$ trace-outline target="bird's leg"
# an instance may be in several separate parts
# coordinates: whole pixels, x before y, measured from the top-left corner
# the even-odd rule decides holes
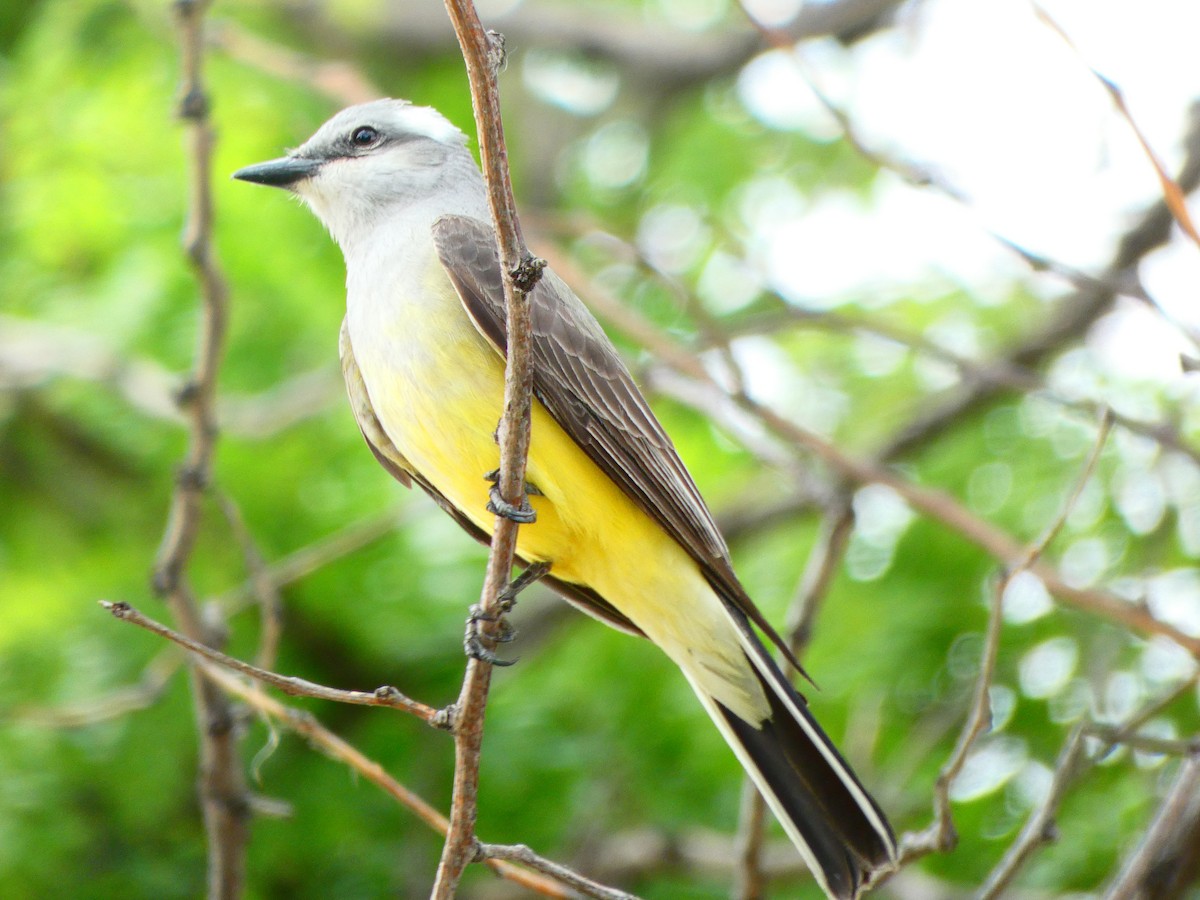
[[[485,646],[484,639],[499,643],[507,643],[515,638],[515,630],[502,618],[515,607],[517,597],[522,590],[539,580],[551,570],[550,562],[539,562],[530,565],[501,591],[492,612],[486,612],[478,604],[471,606],[467,620],[464,647],[467,656],[499,666],[509,666],[517,661],[498,658],[494,651]],[[485,635],[480,623],[495,623],[496,634]]]
[[[530,524],[536,521],[536,512],[528,502],[527,495],[540,496],[542,492],[534,485],[526,482],[525,487],[525,494],[519,506],[509,502],[501,496],[498,485],[499,477],[499,468],[485,474],[485,479],[492,483],[489,492],[489,500],[486,507],[489,512],[499,515],[521,524]]]

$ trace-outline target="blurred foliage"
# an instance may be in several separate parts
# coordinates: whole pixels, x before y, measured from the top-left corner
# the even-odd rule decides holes
[[[38,325],[64,353],[44,360],[30,342],[23,363],[37,378],[5,378],[0,404],[0,887],[3,897],[197,897],[204,888],[204,839],[195,792],[196,738],[186,680],[179,672],[150,706],[82,727],[53,727],[46,717],[68,708],[95,712],[167,651],[158,639],[110,621],[95,600],[124,599],[164,619],[147,581],[186,436],[178,422],[129,399],[145,362],[181,381],[196,344],[197,290],[178,244],[185,208],[187,163],[172,113],[178,60],[167,3],[83,1],[0,5],[0,232],[1,372],[21,362],[16,322]],[[280,671],[357,690],[389,682],[432,705],[450,703],[460,683],[462,622],[482,578],[484,553],[427,502],[395,485],[366,453],[337,387],[336,345],[343,295],[341,256],[313,218],[282,196],[228,181],[226,173],[300,143],[336,106],[314,88],[215,47],[207,70],[219,138],[214,165],[218,256],[232,287],[232,320],[219,389],[252,413],[221,436],[214,483],[237,502],[262,555],[270,561],[392,510],[399,524],[384,537],[287,585]],[[785,184],[798,195],[846,194],[868,209],[886,179],[845,141],[769,129],[742,107],[729,72],[668,93],[626,79],[610,105],[584,116],[549,106],[520,83],[521,55],[537,48],[510,45],[515,59],[504,80],[515,178],[535,240],[560,240],[594,277],[684,343],[714,324],[732,332],[802,304],[768,292],[747,272],[757,234],[744,213],[755,185]],[[654,650],[532,594],[517,611],[519,666],[497,673],[485,747],[479,834],[602,870],[605,837],[647,827],[671,834],[736,829],[739,769],[672,666]],[[806,661],[819,686],[809,698],[900,829],[924,826],[935,776],[952,746],[974,683],[995,562],[942,526],[913,517],[893,494],[859,492],[859,525],[823,607]],[[1036,606],[1009,619],[995,685],[1004,710],[956,809],[963,846],[921,865],[952,888],[979,884],[1038,800],[1069,727],[1087,713],[1115,720],[1191,673],[1168,644],[1141,640],[1079,613]],[[248,720],[242,745],[255,790],[291,805],[291,815],[253,821],[249,897],[421,897],[429,886],[441,843],[402,808],[300,742]],[[955,379],[918,350],[813,316],[734,341],[733,352],[775,407],[859,455],[871,454]],[[1095,437],[1092,419],[1039,398],[1013,395],[955,423],[902,461],[906,476],[946,490],[1022,540],[1032,540],[1055,515]],[[1200,490],[1194,462],[1116,429],[1090,488],[1051,555],[1084,586],[1172,576],[1179,592],[1195,588]],[[437,106],[468,132],[473,124],[460,59],[446,41],[401,54],[388,41],[386,3],[341,4],[325,20],[293,3],[215,4],[220,23],[320,58],[348,58],[385,91]],[[1097,887],[1147,818],[1173,766],[1118,750],[1071,795],[1060,819],[1061,842],[1040,854],[1024,880],[1054,894]],[[986,354],[1004,346],[1045,315],[1046,303],[1015,278],[999,303],[960,283],[894,284],[872,302],[839,302],[839,312],[919,335],[964,322]],[[827,475],[806,460],[774,466],[676,399],[655,404],[716,511],[739,514]],[[451,739],[394,713],[298,702],[436,805],[449,804]],[[818,528],[810,510],[746,534],[733,547],[740,573],[768,615],[781,623]],[[247,579],[240,550],[213,502],[190,575],[202,596],[221,596]],[[633,876],[624,885],[651,898],[726,897],[725,877],[665,869]],[[305,416],[270,429],[282,386],[304,374],[320,385]],[[230,618],[230,653],[252,658],[259,626],[252,608]],[[1197,705],[1189,698],[1156,722],[1175,735],[1196,732]],[[1164,411],[1178,400],[1154,385],[1123,384]],[[597,233],[602,229],[640,248],[670,282]],[[650,374],[654,360],[617,334],[633,365]],[[485,896],[491,876],[472,870],[464,895]],[[734,27],[737,11],[719,4],[710,29]],[[778,894],[816,896],[802,880]],[[678,285],[701,305],[680,303]]]

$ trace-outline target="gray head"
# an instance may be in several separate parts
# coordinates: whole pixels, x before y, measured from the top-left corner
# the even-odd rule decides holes
[[[432,107],[420,107],[403,100],[385,99],[350,107],[334,115],[304,144],[284,157],[241,169],[232,176],[245,181],[284,188],[300,196],[343,245],[364,227],[370,227],[389,214],[444,195],[449,203],[463,190],[463,180],[479,182],[480,177],[466,146],[466,136]],[[462,211],[449,207],[442,212]]]

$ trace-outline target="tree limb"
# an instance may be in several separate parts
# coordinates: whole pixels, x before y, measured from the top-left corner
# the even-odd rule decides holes
[[[525,471],[529,445],[532,402],[531,325],[528,294],[536,283],[544,263],[529,256],[519,225],[509,176],[500,107],[497,74],[503,60],[503,37],[485,31],[471,0],[445,0],[463,55],[470,84],[484,175],[502,269],[509,275],[504,281],[507,328],[507,354],[503,412],[498,433],[500,448],[499,489],[502,499],[519,506],[525,499]],[[457,705],[454,786],[450,826],[432,894],[434,900],[451,900],[466,866],[475,856],[477,839],[474,833],[484,714],[493,666],[487,660],[470,657]],[[496,619],[497,599],[511,577],[516,548],[518,523],[497,514],[480,604],[483,615]],[[484,637],[494,639],[497,622],[485,623]]]
[[[203,81],[203,19],[209,0],[176,0],[174,7],[179,28],[182,59],[182,84],[178,114],[185,124],[189,168],[189,211],[183,239],[185,250],[199,284],[203,311],[193,374],[176,399],[191,425],[185,462],[177,477],[164,534],[155,563],[153,584],[157,593],[165,598],[183,632],[198,643],[217,645],[223,640],[222,629],[203,620],[185,576],[198,533],[203,495],[210,481],[216,434],[214,403],[217,370],[223,352],[227,321],[228,288],[215,259],[211,238],[213,214],[210,167],[214,137],[208,119],[209,102]],[[249,806],[231,706],[225,694],[193,668],[191,680],[201,747],[199,791],[208,841],[208,897],[212,900],[233,900],[241,895],[244,885]]]

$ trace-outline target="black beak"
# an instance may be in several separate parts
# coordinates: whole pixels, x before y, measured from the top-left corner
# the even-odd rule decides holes
[[[279,187],[288,187],[315,174],[323,164],[322,160],[309,158],[289,156],[243,168],[234,173],[232,178],[263,185]]]

